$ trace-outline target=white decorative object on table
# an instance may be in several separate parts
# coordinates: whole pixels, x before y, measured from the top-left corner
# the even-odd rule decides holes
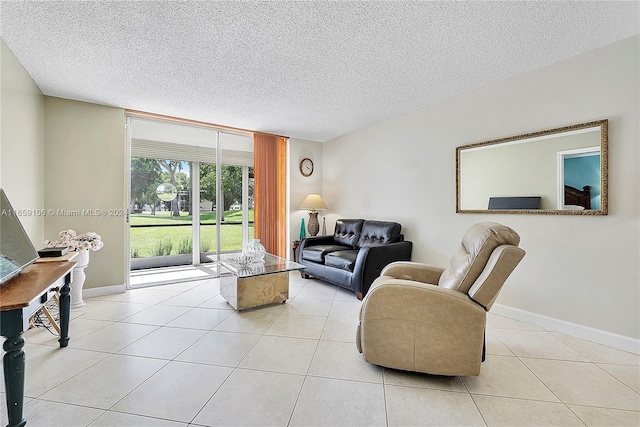
[[[82,307],[87,304],[83,301],[82,292],[86,276],[84,272],[89,263],[89,251],[95,251],[99,250],[104,246],[100,236],[94,232],[89,232],[78,236],[74,230],[66,230],[59,233],[60,239],[55,241],[45,241],[45,247],[57,247],[64,246],[69,248],[69,251],[77,251],[80,253],[73,259],[77,263],[73,270],[71,285],[71,309]]]
[[[265,257],[266,251],[265,247],[261,244],[259,239],[250,239],[242,255],[251,258],[251,263],[259,263],[263,261]]]

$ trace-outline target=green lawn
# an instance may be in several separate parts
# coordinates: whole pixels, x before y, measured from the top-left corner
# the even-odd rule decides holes
[[[192,217],[185,212],[181,213],[181,217],[172,217],[169,212],[156,212],[156,215],[145,213],[131,215],[131,225],[146,225],[173,224],[177,226],[149,227],[130,227],[131,257],[147,257],[172,254],[191,253],[192,227]],[[231,222],[242,222],[242,211],[226,211],[221,227],[221,251],[242,250],[242,224],[225,224]],[[201,213],[201,248],[202,252],[215,251],[216,238],[215,213]],[[253,224],[249,224],[249,238],[253,238],[254,234]],[[249,211],[249,220],[253,222],[253,211]]]
[[[154,215],[147,213],[139,213],[131,214],[130,219],[131,225],[152,224],[192,223],[192,216],[185,212],[180,212],[180,216],[178,217],[171,216],[169,211],[159,211]],[[226,222],[242,222],[242,212],[235,210],[224,211],[224,216],[223,220]],[[216,218],[215,212],[201,212],[200,217],[201,223],[215,224]],[[254,218],[254,210],[249,210],[249,222],[253,222]]]

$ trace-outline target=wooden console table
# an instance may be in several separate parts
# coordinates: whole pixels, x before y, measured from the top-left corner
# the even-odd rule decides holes
[[[59,291],[60,311],[60,347],[67,347],[69,339],[68,333],[70,314],[70,286],[72,270],[76,263],[65,261],[61,262],[52,262],[34,263],[25,268],[22,272],[7,282],[0,285],[0,333],[5,339],[3,347],[6,353],[3,358],[4,377],[8,418],[8,427],[22,427],[27,423],[23,416],[25,370],[24,339],[22,335],[29,327],[29,318],[34,314]]]
[[[78,251],[68,251],[65,255],[58,257],[42,257],[37,260],[36,263],[48,262],[52,262],[71,261],[76,258],[79,253]],[[59,336],[61,332],[59,323],[55,319],[49,310],[46,304],[41,305],[43,306],[34,314],[40,313],[44,314],[47,318],[52,326],[56,331]],[[60,305],[58,297],[54,293],[53,299],[58,307],[59,312]],[[34,319],[35,315],[32,315],[30,319],[30,327],[32,327],[34,323]]]

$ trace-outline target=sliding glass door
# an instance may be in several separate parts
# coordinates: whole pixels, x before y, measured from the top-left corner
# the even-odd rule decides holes
[[[214,261],[219,253],[241,251],[253,234],[253,142],[250,135],[238,135],[209,128],[135,118],[128,118],[128,136],[131,148],[130,198],[130,270],[138,270],[183,265],[197,265]]]
[[[131,161],[131,200],[129,217],[130,221],[130,241],[131,269],[137,269],[192,264],[193,243],[192,234],[193,229],[191,195],[191,162],[152,158],[134,157]]]
[[[218,253],[234,252],[241,251],[249,239],[254,238],[253,217],[253,168],[246,166],[221,165],[221,196],[218,200],[215,182],[216,170],[215,164],[199,164],[200,174],[200,204],[199,217],[200,230],[199,234],[201,257],[201,262],[205,262]],[[218,222],[220,235],[220,247],[217,249]],[[216,210],[219,206],[220,215],[219,222]]]

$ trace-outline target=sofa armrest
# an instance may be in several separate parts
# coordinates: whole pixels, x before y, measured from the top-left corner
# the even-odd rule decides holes
[[[386,266],[381,273],[381,276],[388,276],[399,279],[411,280],[429,284],[437,285],[440,278],[444,270],[443,268],[421,263],[413,262],[395,262]]]
[[[465,294],[461,292],[435,285],[387,277],[382,277],[370,287],[369,292],[364,300],[360,314],[360,321],[367,317],[374,319],[400,319],[438,324],[442,322],[449,328],[468,335],[477,328],[469,324],[471,320],[479,321],[485,318],[486,309]],[[484,330],[484,323],[482,322],[480,329]]]
[[[383,269],[389,264],[396,261],[407,261],[411,259],[412,246],[412,242],[407,241],[375,245],[360,248],[355,263],[353,272],[354,276],[352,282],[354,291],[366,294],[374,280],[379,277]]]
[[[356,345],[367,361],[374,364],[405,370],[445,375],[478,375],[482,358],[484,332],[486,324],[486,310],[463,293],[433,285],[405,280],[382,277],[373,284],[362,305],[356,339]]]

